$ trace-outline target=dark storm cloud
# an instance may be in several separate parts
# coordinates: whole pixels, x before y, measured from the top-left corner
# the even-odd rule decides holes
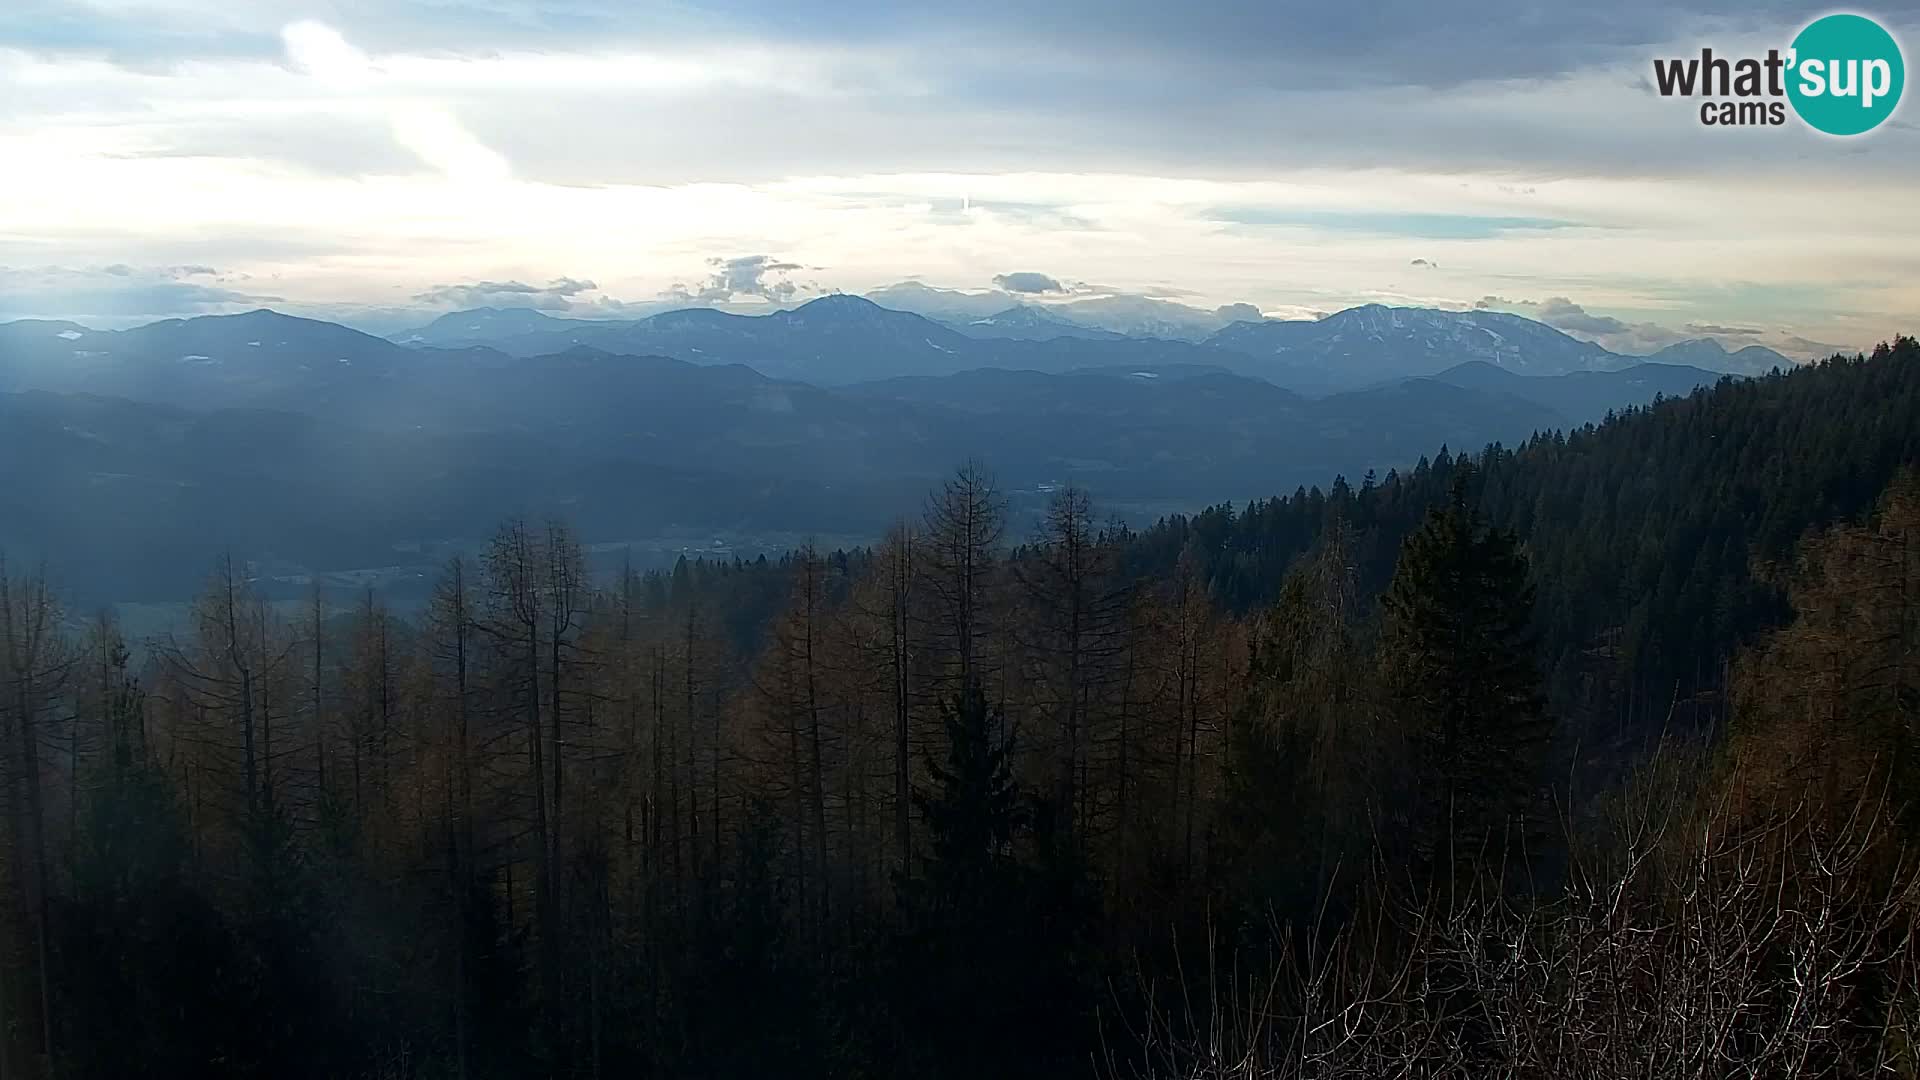
[[[995,275],[992,280],[993,284],[1007,292],[1025,294],[1055,294],[1067,292],[1066,287],[1057,279],[1044,273],[1029,271],[1020,271]]]
[[[444,284],[434,286],[414,295],[414,299],[428,305],[461,308],[494,307],[521,307],[539,310],[565,310],[571,306],[576,295],[597,288],[592,281],[562,277],[542,287],[515,281],[498,282],[486,281],[467,284]]]

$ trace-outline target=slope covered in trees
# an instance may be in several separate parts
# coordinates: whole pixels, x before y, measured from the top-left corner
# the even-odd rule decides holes
[[[1357,533],[1355,556],[1362,592],[1377,594],[1392,571],[1399,541],[1450,491],[1461,459],[1472,461],[1470,495],[1495,525],[1517,533],[1532,563],[1541,661],[1558,704],[1616,720],[1659,726],[1678,702],[1719,685],[1732,646],[1783,617],[1783,594],[1756,569],[1787,557],[1806,528],[1857,518],[1871,508],[1898,468],[1920,457],[1920,345],[1905,337],[1867,357],[1837,358],[1778,377],[1733,381],[1581,429],[1456,457],[1444,449],[1407,472],[1297,491],[1289,496],[1166,519],[1129,548],[1129,569],[1139,576],[1163,575],[1185,558],[1227,609],[1245,612],[1272,602],[1286,569],[1340,520]]]
[[[1034,534],[1008,536],[1003,495],[985,469],[963,466],[875,548],[594,578],[567,522],[508,520],[476,558],[449,561],[424,614],[404,619],[369,596],[313,596],[295,613],[265,600],[241,561],[218,559],[186,630],[164,641],[127,643],[112,621],[68,612],[37,570],[0,571],[0,743],[9,827],[0,831],[0,1072],[7,1076],[1061,1076],[1252,1067],[1257,1075],[1690,1075],[1645,1058],[1648,1041],[1711,1030],[1673,1059],[1699,1072],[1912,1069],[1912,878],[1896,854],[1906,840],[1915,624],[1911,467],[1920,461],[1920,347],[1905,339],[1869,357],[1712,390],[1559,437],[1427,462],[1404,475],[1174,520],[1135,536],[1074,489],[1058,492]],[[1641,761],[1601,744],[1669,715],[1678,693],[1728,723]]]

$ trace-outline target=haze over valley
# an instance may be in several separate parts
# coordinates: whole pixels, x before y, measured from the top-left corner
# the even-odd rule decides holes
[[[0,324],[1,544],[20,558],[54,557],[91,602],[179,600],[204,577],[210,534],[289,595],[310,581],[413,589],[446,553],[468,549],[502,517],[565,515],[611,560],[668,563],[681,554],[775,556],[807,538],[871,542],[959,461],[978,460],[1008,490],[1020,529],[1061,485],[1084,486],[1108,512],[1141,526],[1161,515],[1387,474],[1437,452],[1565,430],[1730,376],[1754,376],[1795,362],[1757,345],[1730,352],[1706,338],[1643,356],[1621,355],[1512,313],[1361,306],[1314,320],[1242,320],[1172,338],[1029,305],[941,319],[836,294],[761,316],[688,308],[631,320],[558,319],[527,308],[456,311],[387,338],[271,311],[165,320],[118,331],[42,319]]]

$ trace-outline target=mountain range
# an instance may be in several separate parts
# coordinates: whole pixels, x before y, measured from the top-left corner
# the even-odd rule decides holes
[[[183,595],[199,579],[210,541],[252,558],[323,569],[385,564],[438,545],[470,543],[506,514],[566,515],[597,543],[684,534],[795,540],[811,533],[873,535],[961,459],[977,458],[998,473],[1018,516],[1035,512],[1055,484],[1084,484],[1109,510],[1140,521],[1171,509],[1260,495],[1409,464],[1424,454],[1574,426],[1661,395],[1679,395],[1767,358],[1694,347],[1718,368],[1635,362],[1516,316],[1361,307],[1315,322],[1234,323],[1200,342],[1135,337],[1054,327],[1047,311],[1001,310],[960,328],[837,295],[763,317],[694,309],[625,322],[570,320],[514,309],[458,312],[393,342],[329,323],[264,312],[164,321],[118,332],[39,320],[0,326],[0,546],[30,555],[48,553],[113,598]],[[137,544],[120,524],[132,514],[142,523]]]
[[[1699,338],[1680,342],[1664,347],[1646,358],[1647,362],[1691,366],[1741,375],[1763,375],[1775,370],[1792,370],[1792,361],[1775,351],[1762,346],[1750,345],[1729,353],[1715,338]]]
[[[997,291],[978,293],[932,287],[916,281],[906,281],[866,292],[865,297],[887,308],[910,312],[958,327],[1000,314],[1015,307],[1044,313],[1049,320],[1086,329],[1138,336],[1198,342],[1251,310],[1250,305],[1230,305],[1208,310],[1165,298],[1122,293],[1030,302],[1026,295]]]
[[[1196,341],[1099,329],[1070,318],[1071,306],[1020,305],[946,323],[848,295],[829,295],[792,309],[754,316],[704,309],[681,310],[630,321],[559,319],[536,312],[496,309],[456,312],[395,338],[406,345],[440,347],[483,345],[517,356],[537,356],[581,345],[616,353],[671,355],[697,364],[744,363],[772,376],[832,386],[903,375],[942,375],[987,367],[1058,372],[1102,366],[1212,365],[1312,395],[1358,388],[1389,378],[1428,375],[1467,361],[1483,361],[1527,376],[1622,369],[1644,362],[1682,364],[1720,373],[1755,375],[1793,364],[1786,356],[1755,345],[1731,354],[1710,339],[1680,343],[1647,358],[1618,354],[1522,316],[1499,312],[1361,306],[1315,320],[1233,321]]]

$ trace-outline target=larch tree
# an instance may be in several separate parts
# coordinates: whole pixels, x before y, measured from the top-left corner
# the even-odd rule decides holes
[[[1103,710],[1115,672],[1113,661],[1124,646],[1128,591],[1115,580],[1112,550],[1101,543],[1087,492],[1070,486],[1053,494],[1037,537],[1014,567],[1026,601],[1015,632],[1029,660],[1028,679],[1051,756],[1048,794],[1059,842],[1078,853],[1091,810],[1087,779],[1091,733],[1097,719],[1105,720]]]
[[[1897,477],[1869,522],[1838,525],[1806,538],[1783,576],[1794,620],[1763,638],[1735,665],[1733,745],[1747,783],[1743,796],[1751,812],[1777,812],[1808,796],[1829,826],[1838,826],[1862,798],[1887,793],[1909,835],[1920,820],[1920,800],[1913,795],[1920,777],[1920,599],[1920,473],[1910,469]]]
[[[37,1020],[20,1026],[32,1032],[33,1058],[50,1068],[57,1058],[49,937],[53,887],[47,830],[46,750],[59,745],[55,729],[60,722],[62,698],[76,661],[61,632],[61,609],[43,572],[14,578],[0,559],[0,730],[6,737],[0,753],[9,800],[11,870],[16,918],[14,929],[25,932],[29,961],[7,965],[26,977],[30,990],[0,978],[0,996],[27,991],[35,1005],[29,1015]],[[0,1060],[10,1056],[6,1030],[0,1030]]]
[[[976,462],[961,467],[929,500],[921,546],[927,603],[928,636],[942,661],[936,690],[942,699],[952,701],[970,686],[986,686],[1000,659],[990,654],[996,641],[998,555],[1005,524],[1004,502],[990,475]]]
[[[472,915],[470,908],[475,896],[475,863],[473,754],[475,677],[479,659],[474,638],[475,609],[466,560],[457,556],[449,560],[428,606],[426,638],[435,700],[442,722],[444,849],[444,869],[454,920],[450,994],[452,998],[455,1075],[460,1080],[469,1076],[469,985]]]

